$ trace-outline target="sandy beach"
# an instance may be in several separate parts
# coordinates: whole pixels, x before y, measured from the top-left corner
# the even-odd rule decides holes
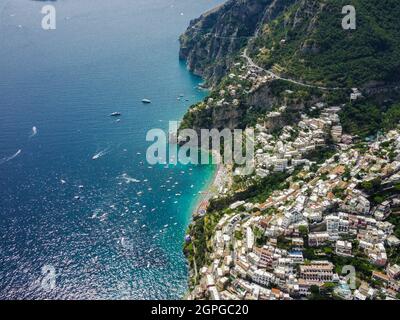
[[[199,217],[205,215],[210,201],[213,197],[218,195],[221,191],[226,182],[227,176],[227,169],[222,162],[221,155],[217,152],[213,151],[213,158],[217,164],[217,168],[215,172],[212,180],[208,186],[205,190],[201,192],[201,197],[200,197],[193,213],[193,217]]]

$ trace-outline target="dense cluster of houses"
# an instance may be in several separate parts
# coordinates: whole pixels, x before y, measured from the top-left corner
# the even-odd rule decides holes
[[[228,299],[303,299],[311,296],[313,287],[323,291],[328,283],[335,288],[332,294],[340,298],[361,300],[378,298],[395,299],[400,291],[400,266],[391,262],[388,251],[395,250],[400,245],[400,241],[394,234],[395,226],[386,220],[400,208],[400,197],[394,195],[375,206],[360,184],[379,178],[383,187],[392,188],[400,181],[400,157],[396,154],[394,159],[388,156],[388,152],[400,149],[400,131],[394,130],[368,144],[368,151],[362,152],[352,145],[347,136],[343,138],[337,113],[340,108],[324,108],[319,118],[310,118],[303,116],[297,127],[285,127],[279,138],[275,138],[264,128],[257,126],[257,143],[261,146],[257,153],[257,175],[263,177],[274,171],[292,170],[294,166],[301,164],[301,171],[287,180],[289,187],[275,192],[262,203],[242,201],[233,204],[217,225],[212,242],[213,250],[209,257],[212,264],[201,267],[198,284],[191,293],[191,298]],[[316,171],[311,170],[312,163],[301,157],[309,151],[325,143],[328,136],[337,144],[337,153],[318,166]],[[350,283],[348,274],[338,268],[333,257],[351,262],[346,268],[354,268],[357,284]],[[370,277],[359,277],[359,271],[351,263],[362,258],[372,268]],[[285,109],[283,108],[269,115],[275,117]]]
[[[256,172],[258,176],[265,177],[274,172],[280,172],[289,171],[299,166],[313,164],[305,157],[311,152],[315,151],[318,147],[325,147],[327,138],[331,135],[334,141],[340,142],[342,138],[342,129],[339,118],[338,113],[341,109],[340,107],[324,108],[319,118],[310,118],[304,115],[296,127],[288,126],[284,126],[278,137],[271,134],[271,125],[266,126],[256,125],[256,130],[257,134],[256,143],[259,147],[256,151]],[[267,114],[267,121],[279,123],[279,117],[285,117],[285,112],[289,112],[284,105],[276,111],[273,111]],[[321,108],[325,105],[322,104],[317,107]]]

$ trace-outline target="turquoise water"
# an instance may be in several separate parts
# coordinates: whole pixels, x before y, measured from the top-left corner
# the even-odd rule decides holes
[[[83,0],[74,0],[51,2],[57,8],[57,30],[42,31],[40,9],[46,2],[22,0],[0,1],[0,295],[0,299],[172,299],[182,297],[187,287],[187,264],[182,253],[183,239],[197,195],[209,182],[213,172],[212,166],[149,166],[144,159],[148,144],[145,139],[146,132],[153,128],[167,128],[168,120],[179,120],[191,104],[203,98],[205,93],[195,88],[201,80],[190,74],[178,59],[178,37],[185,29],[190,19],[223,1],[211,0]],[[43,279],[41,270],[44,265],[54,266],[56,273],[56,288],[46,292],[40,284]],[[123,113],[120,122],[108,115],[116,111]],[[152,99],[152,104],[146,106],[140,102],[144,98]],[[91,158],[101,151],[105,154],[95,161]],[[32,136],[32,127],[37,127],[37,134]],[[185,99],[176,100],[181,93]]]

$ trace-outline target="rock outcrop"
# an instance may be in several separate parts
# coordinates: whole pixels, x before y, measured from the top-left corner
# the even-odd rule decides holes
[[[280,14],[288,5],[292,4],[296,0],[230,0],[222,5],[204,14],[198,18],[191,21],[187,30],[180,38],[181,47],[180,52],[180,59],[186,60],[190,70],[196,74],[203,77],[210,86],[216,84],[226,73],[229,68],[232,64],[236,55],[258,31],[263,24],[272,20]]]

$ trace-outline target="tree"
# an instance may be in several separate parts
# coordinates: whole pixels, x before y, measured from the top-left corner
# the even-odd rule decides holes
[[[318,286],[317,285],[313,285],[310,287],[310,291],[312,295],[319,295],[320,291]]]
[[[303,225],[299,226],[299,232],[304,239],[308,234],[308,227]]]
[[[383,123],[382,125],[385,130],[390,130],[394,128],[399,124],[400,118],[400,104],[394,104],[396,105],[392,105],[384,115],[383,119]]]

